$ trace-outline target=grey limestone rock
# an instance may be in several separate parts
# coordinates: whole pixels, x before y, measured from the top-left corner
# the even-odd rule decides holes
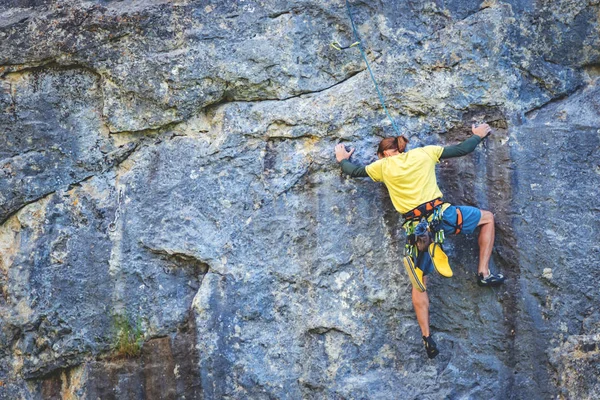
[[[382,185],[341,175],[332,147],[340,141],[356,148],[353,160],[364,165],[376,159],[375,148],[381,137],[394,135],[355,41],[344,1],[281,0],[227,2],[182,0],[84,1],[23,1],[0,2],[0,398],[47,399],[61,398],[328,399],[491,399],[598,398],[599,293],[597,289],[600,175],[600,4],[596,1],[486,0],[350,2],[360,39],[394,121],[415,147],[430,144],[452,145],[468,137],[472,122],[487,121],[495,131],[469,156],[440,162],[437,177],[448,202],[478,206],[495,212],[496,238],[492,267],[508,276],[506,285],[493,291],[476,287],[477,236],[450,237],[445,244],[456,276],[449,280],[433,275],[428,283],[432,328],[442,353],[434,360],[427,360],[411,302],[411,285],[400,264],[405,241],[400,218]],[[119,350],[118,337],[128,329],[141,346],[129,359]]]

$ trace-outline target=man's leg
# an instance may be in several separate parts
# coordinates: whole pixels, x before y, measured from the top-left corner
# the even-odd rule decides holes
[[[430,333],[429,326],[429,301],[427,292],[421,292],[413,287],[412,292],[412,296],[413,304],[419,325],[421,329],[423,337],[423,340],[428,357],[431,359],[435,358],[439,353],[437,346]],[[423,283],[426,284],[426,275],[423,278]]]
[[[494,216],[491,212],[468,206],[459,206],[455,207],[448,207],[444,213],[442,227],[447,235],[453,234],[456,230],[457,226],[454,224],[461,220],[460,216],[462,216],[462,223],[460,233],[465,234],[473,234],[477,227],[480,227],[478,242],[479,246],[479,258],[477,283],[481,286],[497,286],[502,284],[505,279],[501,273],[491,274],[489,264],[493,248],[495,236]],[[460,215],[456,212],[460,209]]]
[[[421,292],[413,287],[412,290],[412,299],[418,323],[421,329],[423,336],[427,337],[430,335],[429,324],[429,301],[428,297],[427,292]],[[423,282],[426,286],[426,275],[423,278]]]
[[[490,272],[489,267],[489,261],[492,253],[495,236],[494,216],[490,211],[481,210],[481,217],[477,226],[480,226],[480,231],[478,240],[479,248],[479,258],[478,273],[483,275],[485,277],[489,276]]]

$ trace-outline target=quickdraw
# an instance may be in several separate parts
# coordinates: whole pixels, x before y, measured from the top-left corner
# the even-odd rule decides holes
[[[443,212],[442,207],[445,203],[440,199],[436,199],[425,203],[402,215],[405,219],[403,226],[407,236],[407,241],[405,247],[405,255],[409,255],[415,260],[418,255],[417,242],[417,237],[415,233],[416,226],[424,219],[427,221],[427,231],[431,234],[433,242],[442,245],[445,239],[445,233],[442,227],[443,217]],[[462,231],[463,225],[463,218],[461,210],[458,207],[456,208],[457,218],[455,225],[449,224],[454,227],[454,234],[458,234]]]
[[[118,192],[117,197],[117,207],[115,213],[113,222],[112,222],[108,225],[108,229],[111,233],[112,232],[116,231],[117,227],[117,223],[121,213],[121,208],[123,197],[123,191],[121,188]]]
[[[357,41],[353,43],[348,46],[343,46],[339,43],[340,42],[336,40],[331,43],[330,44],[331,47],[339,51],[345,50],[359,45],[361,43]]]
[[[405,219],[403,226],[407,235],[407,239],[405,247],[405,255],[411,257],[415,262],[419,252],[417,245],[417,238],[415,231],[418,224],[423,220],[427,221],[427,230],[432,237],[433,242],[441,245],[445,239],[445,234],[442,225],[443,214],[442,207],[444,203],[441,199],[436,199],[423,204],[402,215]]]

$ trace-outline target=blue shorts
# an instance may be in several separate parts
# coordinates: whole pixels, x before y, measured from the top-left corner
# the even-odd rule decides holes
[[[442,228],[447,236],[448,235],[454,234],[456,229],[457,215],[456,209],[459,208],[462,214],[463,222],[461,233],[466,234],[472,234],[475,230],[481,218],[481,210],[475,207],[467,206],[450,206],[443,212]]]
[[[454,234],[456,229],[457,215],[456,209],[459,208],[462,213],[463,219],[463,225],[460,234],[470,234],[474,232],[481,218],[481,212],[478,208],[469,206],[450,206],[443,212],[442,228],[447,236],[448,235]],[[416,265],[422,270],[424,275],[430,274],[434,269],[434,265],[428,252],[418,254]]]
[[[434,271],[434,266],[430,255],[428,251],[424,251],[426,252],[419,252],[419,254],[416,261],[416,265],[423,271],[423,275],[425,276],[429,274]]]

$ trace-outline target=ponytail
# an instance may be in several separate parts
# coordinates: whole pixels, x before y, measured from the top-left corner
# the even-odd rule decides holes
[[[405,152],[406,146],[408,144],[409,140],[403,135],[396,137],[397,147],[399,152],[401,153]]]
[[[384,155],[384,151],[389,150],[396,150],[400,153],[405,152],[406,146],[409,141],[404,135],[397,137],[390,137],[382,139],[380,143],[377,152],[382,158]]]

